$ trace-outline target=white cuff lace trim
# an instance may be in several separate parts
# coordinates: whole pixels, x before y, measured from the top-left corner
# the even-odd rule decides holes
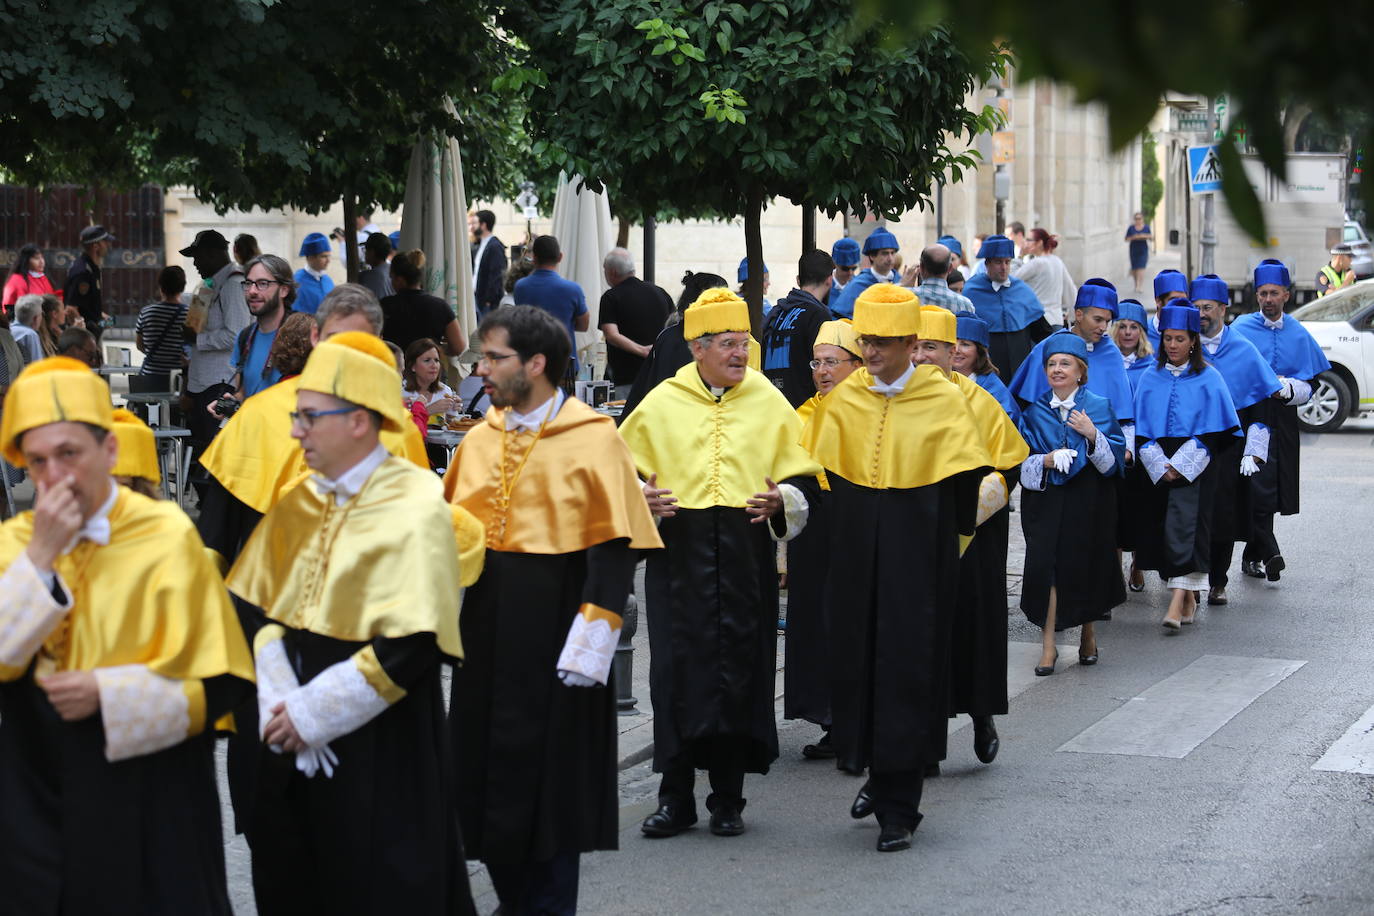
[[[785,530],[781,536],[777,535],[772,525],[768,525],[770,535],[774,541],[783,542],[789,541],[801,533],[807,523],[809,515],[809,504],[803,493],[794,486],[785,483],[777,485],[782,497]]]
[[[286,708],[299,737],[313,748],[318,748],[339,737],[353,732],[386,710],[390,704],[371,686],[353,659],[349,658],[327,668],[309,682],[287,694],[285,698]]]
[[[981,525],[1008,504],[1009,496],[1008,489],[1003,475],[995,471],[986,475],[980,483],[979,498],[976,519],[976,525]]]
[[[1306,403],[1310,399],[1312,392],[1312,388],[1309,382],[1299,379],[1285,379],[1291,386],[1292,390],[1292,394],[1288,401],[1289,406],[1300,406]]]
[[[1116,459],[1108,439],[1102,431],[1098,429],[1094,443],[1093,449],[1088,458],[1101,474],[1106,475],[1112,471],[1116,464]]]
[[[0,577],[0,635],[0,666],[19,670],[13,673],[16,678],[26,668],[45,640],[60,623],[71,607],[71,591],[62,585],[68,603],[60,604],[52,597],[51,586],[45,584],[43,575],[36,569],[26,552],[21,552]]]
[[[142,664],[93,669],[97,683],[106,742],[105,757],[114,762],[152,753],[174,746],[187,738],[191,725],[189,700],[180,681],[155,674]]]
[[[1160,446],[1152,439],[1141,446],[1137,456],[1139,460],[1145,467],[1153,483],[1157,483],[1164,474],[1168,463]]]
[[[1135,438],[1135,423],[1122,424],[1122,428],[1125,444],[1125,451],[1133,453],[1136,447]]]
[[[1191,439],[1181,445],[1169,459],[1168,464],[1190,482],[1194,481],[1203,473],[1210,462],[1210,454],[1198,439]]]
[[[579,612],[574,618],[556,666],[559,677],[570,686],[590,686],[594,684],[606,685],[621,631],[620,626],[612,627],[606,616]]]
[[[256,654],[257,697],[259,719],[259,738],[272,717],[272,709],[292,691],[298,689],[299,683],[286,655],[283,640],[278,637],[260,646]]]
[[[1026,490],[1039,491],[1044,489],[1044,475],[1045,469],[1043,463],[1045,454],[1032,454],[1022,462],[1021,467],[1020,485]]]
[[[1271,434],[1270,430],[1265,424],[1256,422],[1249,427],[1246,433],[1246,439],[1243,456],[1251,456],[1260,461],[1267,461]]]

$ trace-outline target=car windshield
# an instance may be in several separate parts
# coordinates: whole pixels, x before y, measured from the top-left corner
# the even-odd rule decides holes
[[[1360,235],[1358,230],[1354,225],[1348,224],[1344,228],[1343,241],[1348,243],[1360,240]]]
[[[1374,301],[1374,283],[1367,284],[1362,283],[1348,291],[1339,291],[1308,303],[1293,312],[1293,316],[1301,321],[1326,322],[1349,321],[1352,317]]]

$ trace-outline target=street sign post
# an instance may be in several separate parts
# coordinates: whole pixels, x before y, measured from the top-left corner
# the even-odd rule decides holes
[[[1189,146],[1188,152],[1191,191],[1196,194],[1217,192],[1221,190],[1221,170],[1217,144],[1202,146]]]

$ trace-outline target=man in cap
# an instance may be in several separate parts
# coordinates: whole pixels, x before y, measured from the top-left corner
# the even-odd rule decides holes
[[[575,913],[580,853],[617,848],[618,816],[615,692],[609,687],[610,668],[639,551],[661,547],[632,459],[613,422],[559,389],[572,346],[562,325],[545,310],[514,305],[488,314],[476,333],[483,356],[476,370],[494,405],[457,451],[445,477],[445,493],[454,505],[470,510],[485,529],[488,549],[481,579],[466,592],[459,624],[471,658],[453,673],[449,727],[457,753],[458,807],[469,856],[485,862],[505,913]]]
[[[922,249],[919,264],[920,284],[915,287],[915,292],[922,303],[944,308],[956,315],[975,315],[975,309],[970,299],[960,293],[952,291],[948,284],[948,276],[953,268],[954,256],[953,251],[941,242]]]
[[[329,240],[322,232],[311,232],[304,238],[298,255],[306,259],[306,266],[297,270],[293,278],[297,288],[295,310],[310,314],[314,313],[323,299],[334,287],[334,282],[326,272],[330,263],[331,251]]]
[[[1211,461],[1218,466],[1211,522],[1209,586],[1208,605],[1227,605],[1226,589],[1235,540],[1246,541],[1249,524],[1249,486],[1245,479],[1255,474],[1268,457],[1270,436],[1268,425],[1260,419],[1268,410],[1267,402],[1283,387],[1272,369],[1246,337],[1227,328],[1225,317],[1229,294],[1225,281],[1213,274],[1197,276],[1190,286],[1190,300],[1199,313],[1200,341],[1206,361],[1220,373],[1228,388],[1245,437],[1242,445],[1229,436],[1219,443]]]
[[[1035,344],[1050,335],[1052,328],[1045,318],[1043,307],[1029,285],[1010,275],[1015,256],[1015,247],[1011,239],[1001,235],[989,235],[984,241],[977,255],[983,262],[985,269],[967,280],[962,293],[973,303],[976,315],[989,324],[989,354],[1003,381],[1008,384]]]
[[[0,421],[0,449],[8,463],[28,468],[37,488],[35,508],[0,526],[0,799],[8,823],[0,835],[0,879],[4,880],[5,909],[14,913],[105,912],[230,913],[214,774],[214,723],[253,688],[252,659],[221,579],[187,517],[173,503],[156,501],[119,486],[110,478],[119,457],[108,387],[89,367],[61,356],[29,365],[8,391]]]
[[[822,303],[832,277],[833,261],[825,252],[815,249],[802,255],[798,262],[797,284],[767,317],[761,337],[761,366],[765,377],[781,391],[795,409],[814,394],[815,388],[809,363],[812,358],[812,344],[821,325],[830,319],[830,313]]]
[[[855,239],[844,237],[835,242],[832,248],[831,256],[835,266],[832,275],[829,293],[825,300],[832,303],[836,301],[844,287],[851,281],[860,262],[862,256],[859,244]]]
[[[228,240],[216,230],[201,230],[188,247],[179,250],[182,256],[191,258],[204,283],[195,293],[195,308],[189,310],[184,332],[186,340],[192,344],[185,387],[190,406],[185,412],[193,457],[198,459],[218,431],[221,420],[207,409],[221,397],[233,390],[229,383],[234,374],[231,358],[237,337],[252,321],[243,287],[244,271],[230,256]],[[204,480],[197,480],[197,492],[204,498]]]
[[[775,304],[766,296],[770,285],[771,275],[766,263],[763,266],[762,297],[762,314],[765,320],[770,316]],[[748,257],[742,258],[737,269],[737,281],[739,285],[738,294],[744,296],[744,286],[749,277],[748,264]]]
[[[666,549],[650,555],[646,575],[646,604],[651,644],[650,686],[654,709],[654,771],[662,774],[658,810],[642,822],[647,837],[670,837],[697,822],[693,771],[708,769],[712,791],[706,802],[713,833],[726,837],[743,833],[744,773],[765,773],[779,754],[773,708],[778,598],[775,541],[791,539],[804,527],[818,467],[797,444],[801,424],[785,397],[760,374],[747,368],[750,322],[746,303],[728,289],[708,289],[684,312],[684,333],[694,360],[651,391],[620,429],[642,477]]]
[[[1277,376],[1281,389],[1252,408],[1255,422],[1263,423],[1269,431],[1268,458],[1250,477],[1250,528],[1243,556],[1242,572],[1275,583],[1286,566],[1273,530],[1273,514],[1293,515],[1299,512],[1299,469],[1300,447],[1297,408],[1311,398],[1312,380],[1332,367],[1319,346],[1302,324],[1283,311],[1291,295],[1291,279],[1286,265],[1275,259],[1264,259],[1255,269],[1253,283],[1261,311],[1238,317],[1229,328],[1252,342]]]
[[[101,273],[103,260],[116,239],[103,226],[95,225],[84,228],[79,235],[82,252],[68,274],[63,297],[66,305],[76,307],[87,327],[96,336],[97,342],[103,332],[105,322],[109,317],[104,308],[101,287]]]
[[[282,498],[260,522],[226,578],[253,643],[257,666],[260,746],[256,790],[248,823],[255,891],[260,912],[367,912],[444,913],[473,911],[452,795],[454,787],[442,728],[441,663],[463,659],[456,612],[460,587],[475,578],[476,569],[462,569],[450,511],[435,475],[390,455],[379,439],[382,429],[398,431],[411,420],[397,395],[401,380],[387,345],[375,335],[349,330],[315,347],[298,381],[292,430],[314,475]]]
[[[896,237],[885,227],[879,225],[866,239],[863,246],[863,253],[869,260],[871,266],[861,271],[847,284],[838,297],[830,302],[830,309],[835,318],[852,318],[854,313],[854,303],[864,290],[877,283],[898,283],[900,278],[893,265],[899,246]]]
[[[1356,278],[1351,266],[1353,253],[1350,245],[1342,243],[1330,249],[1330,259],[1327,265],[1323,266],[1316,276],[1315,283],[1318,297],[1353,284]]]
[[[951,253],[953,257],[951,269],[957,269],[968,266],[968,262],[964,257],[962,245],[958,238],[951,235],[943,235],[937,239],[937,244],[945,246]]]
[[[1175,269],[1165,269],[1157,272],[1152,284],[1157,316],[1159,310],[1174,299],[1187,298],[1189,284],[1186,275]],[[1158,352],[1160,348],[1160,335],[1156,321],[1152,318],[1146,329],[1153,348]]]
[[[973,536],[980,483],[992,465],[965,396],[936,367],[911,364],[921,329],[920,303],[909,289],[881,283],[869,288],[856,300],[854,328],[867,363],[824,397],[804,432],[801,443],[822,466],[831,491],[827,503],[830,566],[837,570],[863,570],[863,575],[832,575],[826,586],[826,603],[847,613],[831,621],[833,740],[841,767],[871,774],[850,812],[858,818],[875,812],[881,827],[878,851],[907,849],[921,816],[918,810],[925,767],[945,745],[950,636],[957,591],[961,538]]]

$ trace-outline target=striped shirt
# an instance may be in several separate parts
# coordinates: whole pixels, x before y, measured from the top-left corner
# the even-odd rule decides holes
[[[135,326],[136,333],[142,336],[143,342],[148,349],[140,370],[140,375],[165,375],[174,370],[182,369],[184,353],[182,331],[188,308],[183,304],[162,301],[151,304],[141,309]]]
[[[950,289],[944,278],[928,278],[914,289],[922,305],[932,305],[942,307],[957,315],[962,314],[975,315],[975,309],[970,299]]]

